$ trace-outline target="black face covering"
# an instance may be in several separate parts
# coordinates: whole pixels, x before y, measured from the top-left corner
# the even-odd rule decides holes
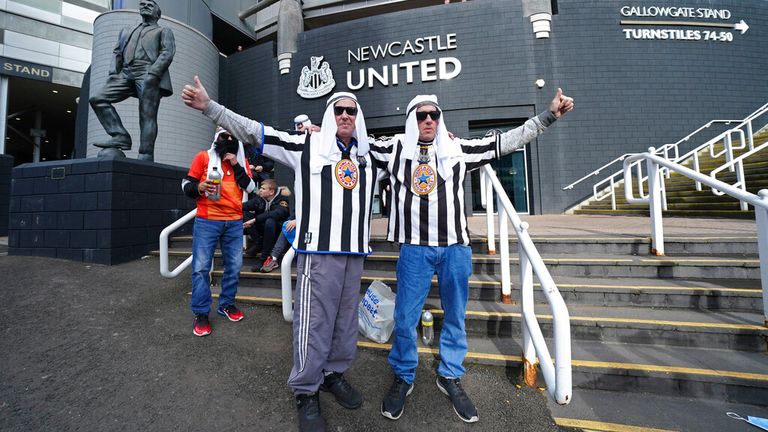
[[[229,140],[217,139],[215,146],[215,150],[221,159],[226,153],[230,153],[236,155],[238,151],[238,142],[234,140]]]

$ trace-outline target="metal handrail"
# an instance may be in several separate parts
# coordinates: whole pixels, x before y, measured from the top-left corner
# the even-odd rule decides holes
[[[481,171],[487,183],[487,190],[495,190],[498,204],[500,254],[502,273],[502,298],[511,298],[511,288],[508,275],[510,265],[508,248],[507,221],[510,221],[517,235],[521,282],[524,376],[527,384],[534,385],[536,373],[536,365],[540,363],[543,376],[550,396],[559,404],[568,404],[572,397],[572,375],[570,322],[568,309],[556,285],[528,233],[528,223],[522,221],[493,170],[489,165],[484,165]],[[542,290],[550,305],[553,321],[554,365],[536,317],[534,308],[533,273],[538,277]],[[494,242],[494,238],[488,238],[489,245]],[[487,212],[493,212],[492,206],[488,206]]]
[[[735,167],[736,178],[737,182],[731,185],[737,187],[745,191],[747,190],[746,179],[744,172],[743,160],[755,154],[768,147],[768,143],[765,143],[745,153],[733,160],[721,166],[710,172],[710,176],[715,179],[716,179],[717,174],[726,169],[733,171]],[[740,207],[742,211],[748,211],[747,204],[745,201],[740,201]],[[723,192],[713,188],[712,192],[716,195],[720,196],[725,194]]]
[[[292,296],[293,292],[293,288],[291,270],[291,266],[295,256],[295,250],[290,246],[284,255],[281,264],[281,287],[282,309],[284,320],[288,322],[292,322],[293,316],[293,300]]]
[[[700,132],[710,127],[712,124],[719,123],[729,124],[735,122],[739,122],[742,120],[713,120],[700,127],[690,134],[674,143],[666,144],[658,149],[660,150],[664,150],[668,148],[673,148],[677,149],[679,145],[687,141]],[[562,190],[568,190],[573,189],[574,186],[589,178],[597,175],[605,169],[617,162],[623,161],[627,157],[635,153],[627,153],[618,157],[592,172],[588,174],[567,186],[563,187]],[[623,170],[621,170],[611,176],[612,177],[622,174]],[[602,181],[604,182],[608,179]]]
[[[191,255],[183,262],[172,271],[169,271],[169,246],[168,246],[170,234],[191,220],[196,216],[197,209],[194,209],[164,229],[162,231],[159,238],[160,256],[160,271],[161,275],[167,278],[171,278],[175,277],[187,268],[192,262],[192,257]]]
[[[754,206],[757,229],[762,291],[763,295],[764,325],[768,328],[768,189],[763,189],[756,195],[676,163],[657,156],[652,146],[648,152],[630,156],[624,162],[625,197],[630,204],[649,204],[651,221],[652,251],[655,255],[664,255],[664,240],[661,207],[661,167],[678,173]],[[632,172],[631,163],[646,161],[649,183],[649,197],[641,198],[634,198],[632,191]]]
[[[655,150],[655,154],[663,154],[666,159],[681,163],[693,157],[694,170],[699,171],[698,153],[708,148],[712,159],[726,154],[726,164],[733,160],[733,149],[743,149],[747,144],[750,149],[754,148],[753,127],[752,121],[758,117],[768,112],[768,102],[742,120],[712,120],[676,142],[671,144],[666,144]],[[679,156],[679,146],[700,132],[717,123],[722,123],[728,125],[732,123],[738,123],[738,125],[720,134],[716,137],[690,151],[683,156]],[[593,186],[593,197],[594,201],[601,201],[610,195],[612,202],[612,209],[616,211],[616,201],[615,186],[619,183],[616,179],[622,175],[623,169],[604,179]],[[609,166],[619,161],[624,161],[629,154],[624,154],[571,184],[562,188],[562,190],[568,190],[585,180],[596,175]],[[731,135],[738,132],[741,136],[741,146],[733,147]],[[725,139],[723,151],[715,152],[715,144]],[[664,172],[665,176],[669,179],[670,172],[665,167]],[[696,182],[696,189],[701,191],[701,184]],[[666,211],[666,198],[661,203]],[[674,153],[674,157],[670,158],[669,153]],[[648,178],[642,178],[643,183]],[[746,127],[746,132],[742,129]]]

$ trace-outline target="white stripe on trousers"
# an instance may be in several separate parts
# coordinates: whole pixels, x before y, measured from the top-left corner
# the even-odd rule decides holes
[[[312,254],[305,254],[304,272],[302,276],[301,291],[301,297],[302,307],[300,313],[300,322],[298,334],[299,338],[298,348],[299,354],[300,373],[305,369],[308,345],[309,323],[310,318],[311,288],[312,288],[310,275],[311,263],[311,258]]]

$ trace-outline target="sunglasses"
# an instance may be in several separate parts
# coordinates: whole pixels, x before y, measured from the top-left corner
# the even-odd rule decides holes
[[[225,133],[221,133],[219,136],[219,139],[225,141],[229,141],[233,140],[233,137],[229,134]]]
[[[440,119],[441,115],[441,111],[437,110],[433,111],[429,111],[429,112],[424,111],[420,112],[416,111],[416,119],[419,121],[425,121],[428,115],[433,121],[437,121]]]
[[[337,116],[341,116],[346,110],[346,113],[350,116],[356,116],[358,111],[357,107],[352,107],[334,106],[334,114]]]

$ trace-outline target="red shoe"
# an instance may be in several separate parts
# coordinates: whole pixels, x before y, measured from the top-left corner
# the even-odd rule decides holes
[[[241,320],[244,318],[244,314],[233,304],[225,306],[219,306],[216,312],[220,315],[225,316],[231,321],[236,322]]]
[[[207,314],[197,314],[194,321],[193,328],[193,334],[200,337],[208,335],[211,333],[211,326]]]
[[[278,261],[269,256],[264,262],[260,270],[261,272],[268,273],[272,271],[277,268],[278,268],[279,264]]]

